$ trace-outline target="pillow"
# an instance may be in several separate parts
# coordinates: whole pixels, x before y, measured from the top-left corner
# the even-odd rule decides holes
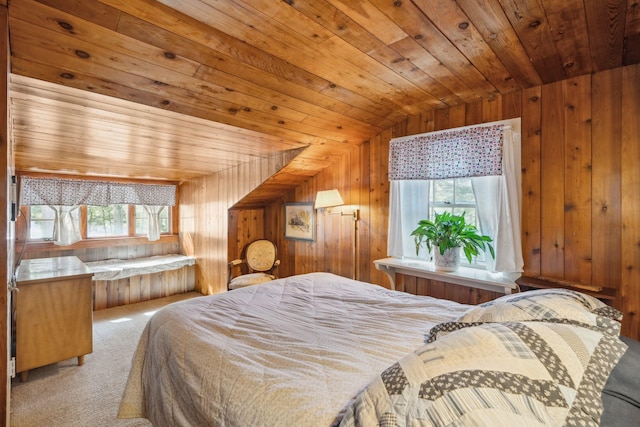
[[[601,392],[606,379],[625,349],[625,344],[618,339],[599,330],[571,324],[536,322],[515,322],[470,324],[449,322],[457,329],[420,348],[403,358],[379,375],[350,405],[340,425],[346,427],[367,425],[398,426],[428,425],[437,426],[532,426],[567,425],[598,426],[602,410]]]
[[[473,307],[456,320],[460,322],[491,322],[540,320],[538,321],[562,320],[568,323],[582,324],[600,328],[608,334],[618,336],[620,332],[622,313],[591,296],[567,289],[542,289],[506,295],[491,301]]]

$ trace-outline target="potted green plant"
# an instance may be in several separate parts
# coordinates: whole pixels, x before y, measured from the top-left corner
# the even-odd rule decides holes
[[[493,246],[489,243],[493,240],[489,236],[481,235],[475,225],[466,222],[464,215],[454,215],[448,212],[436,213],[434,221],[428,219],[419,221],[418,226],[411,234],[414,238],[416,246],[416,255],[418,255],[420,247],[424,244],[429,252],[435,246],[435,264],[437,270],[446,271],[456,271],[459,265],[460,251],[461,246],[467,259],[471,264],[472,258],[488,248],[492,258],[496,258]]]

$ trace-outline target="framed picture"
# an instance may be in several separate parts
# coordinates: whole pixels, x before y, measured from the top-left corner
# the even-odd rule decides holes
[[[301,202],[297,203],[285,203],[285,238],[288,239],[314,241],[315,239],[315,213],[313,207],[313,203]]]

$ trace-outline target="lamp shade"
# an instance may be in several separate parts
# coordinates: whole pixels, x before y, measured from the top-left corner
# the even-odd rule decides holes
[[[344,205],[344,202],[337,189],[331,189],[333,190],[319,191],[317,193],[315,203],[315,209]]]

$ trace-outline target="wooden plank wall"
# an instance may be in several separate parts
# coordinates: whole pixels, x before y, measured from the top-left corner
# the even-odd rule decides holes
[[[76,256],[83,262],[99,261],[109,259],[130,259],[160,255],[180,253],[179,236],[162,236],[158,241],[152,242],[145,238],[119,239],[101,240],[94,244],[90,239],[67,246],[57,246],[51,243],[35,244],[28,244],[21,259],[44,258],[62,256]],[[17,247],[18,252],[22,249],[22,242],[18,242]]]
[[[347,234],[348,220],[341,222],[319,213],[317,239],[314,243],[285,241],[282,237],[282,204],[287,201],[313,201],[316,191],[338,187],[347,203],[360,204],[361,219],[358,223],[358,278],[389,287],[388,277],[373,268],[373,261],[386,256],[389,184],[387,178],[388,147],[390,138],[517,117],[522,117],[522,231],[525,273],[618,289],[615,306],[624,312],[623,331],[627,335],[640,339],[640,196],[640,123],[640,66],[633,65],[591,75],[574,78],[471,104],[409,116],[403,123],[385,131],[343,159],[340,165],[327,169],[265,209],[265,234],[272,233],[289,258],[280,271],[281,275],[299,274],[314,271],[331,271],[350,278],[354,257],[347,252],[351,241]]]
[[[434,280],[401,274],[396,274],[396,290],[402,291],[416,295],[426,295],[438,298],[451,300],[466,304],[480,304],[495,299],[505,294],[455,284],[442,281]]]
[[[291,154],[286,152],[269,158],[255,160],[212,175],[187,181],[180,185],[179,197],[180,237],[181,253],[195,256],[197,261],[195,271],[195,290],[204,294],[213,294],[226,291],[228,261],[236,257],[238,252],[232,253],[232,248],[242,247],[246,239],[254,240],[253,234],[239,233],[240,238],[229,234],[229,210],[252,190],[280,169],[291,160]],[[245,223],[232,217],[235,224]],[[248,218],[253,218],[253,213],[248,213]],[[260,228],[267,228],[261,223]],[[235,226],[236,234],[239,226]]]
[[[149,274],[143,274],[116,280],[93,280],[93,310],[98,310],[150,300],[192,291],[195,289],[194,266],[186,266],[178,269]]]
[[[362,191],[368,187],[360,185],[366,174],[368,183],[368,164],[364,155],[368,152],[368,144],[359,148],[342,157],[339,164],[327,169],[286,195],[281,199],[265,207],[265,237],[275,242],[278,247],[281,264],[278,270],[280,277],[315,271],[325,271],[352,278],[356,275],[363,280],[368,280],[369,263],[357,260],[365,254],[368,260],[368,239],[361,238],[368,235],[367,230],[363,234],[362,229],[368,227],[370,213],[368,207],[369,191]],[[315,211],[316,219],[316,234],[314,242],[284,239],[284,206],[286,202],[314,202],[317,191],[337,188],[345,202],[345,214],[348,210],[348,206],[360,207],[360,221],[354,222],[349,215],[330,214],[323,210]],[[359,250],[354,254],[354,247],[357,243]],[[356,243],[356,225],[359,238]],[[333,212],[338,212],[339,208],[335,208]]]
[[[265,211],[263,207],[259,209],[230,209],[228,214],[229,222],[228,259],[231,260],[240,258],[245,245],[255,240],[265,238]]]
[[[109,259],[131,259],[159,255],[180,253],[180,244],[178,235],[162,236],[160,240],[151,243],[145,238],[131,238],[99,240],[95,241],[85,240],[69,246],[57,246],[50,243],[42,243],[28,244],[23,254],[22,259],[44,258],[62,256],[76,256],[81,260],[85,262],[97,261]],[[138,302],[191,291],[195,289],[194,267],[190,266],[179,269],[160,273],[140,275],[125,279],[105,281],[93,281],[93,309],[98,310]],[[18,252],[22,249],[22,242],[18,242]]]

